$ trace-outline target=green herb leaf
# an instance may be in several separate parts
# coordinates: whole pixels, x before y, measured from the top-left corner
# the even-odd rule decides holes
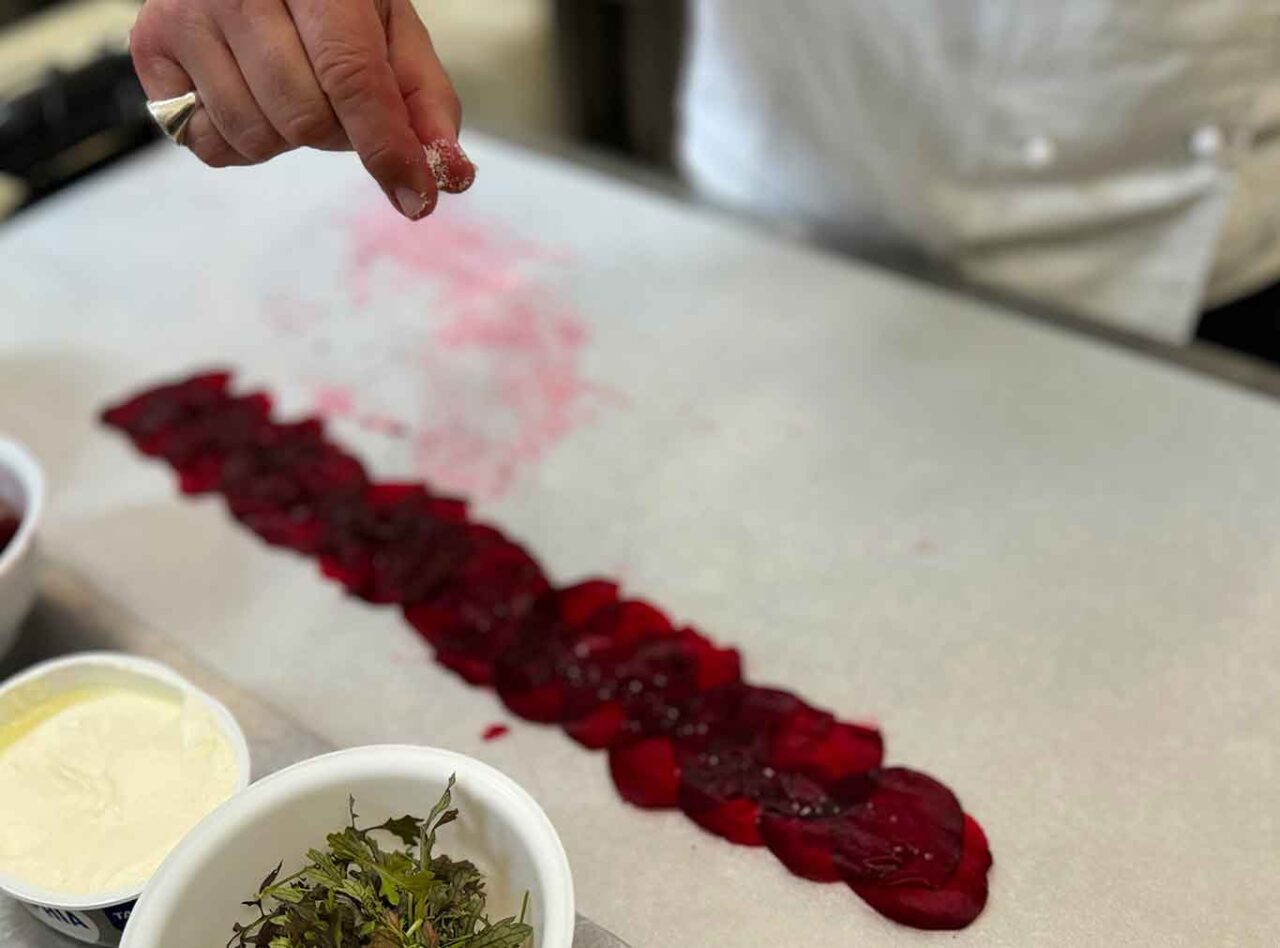
[[[374,829],[381,829],[397,837],[407,846],[412,846],[419,841],[420,828],[423,820],[407,815],[402,817],[389,820]]]
[[[353,797],[348,798],[348,826],[327,835],[325,848],[308,850],[303,868],[281,880],[282,862],[265,877],[254,898],[244,901],[245,908],[256,909],[260,917],[249,924],[234,924],[227,948],[520,948],[528,942],[533,930],[525,923],[528,895],[518,917],[491,923],[486,915],[485,879],[473,863],[434,853],[438,831],[459,818],[452,801],[454,777],[424,820],[408,814],[362,830]],[[404,845],[404,849],[383,849],[371,834],[384,831]]]

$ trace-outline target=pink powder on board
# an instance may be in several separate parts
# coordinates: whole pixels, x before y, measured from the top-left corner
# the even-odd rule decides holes
[[[580,362],[591,337],[584,319],[554,291],[546,270],[568,259],[564,252],[521,238],[502,225],[441,210],[426,226],[416,226],[379,208],[352,219],[351,295],[357,307],[369,301],[375,272],[390,266],[409,294],[417,282],[434,290],[418,345],[417,371],[421,381],[421,405],[397,411],[415,421],[386,424],[383,412],[367,412],[365,428],[410,441],[416,473],[431,477],[447,488],[488,499],[504,494],[524,468],[535,463],[585,420],[608,390],[584,378]]]
[[[326,417],[335,417],[353,414],[355,406],[355,394],[346,386],[334,384],[319,386],[314,395],[314,408],[317,413]]]

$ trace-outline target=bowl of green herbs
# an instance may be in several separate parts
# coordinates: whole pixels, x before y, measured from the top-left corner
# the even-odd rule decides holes
[[[568,948],[573,940],[574,894],[567,858],[552,824],[535,801],[509,778],[478,760],[434,748],[395,745],[357,748],[310,759],[259,781],[205,818],[175,849],[151,879],[125,927],[121,948]]]

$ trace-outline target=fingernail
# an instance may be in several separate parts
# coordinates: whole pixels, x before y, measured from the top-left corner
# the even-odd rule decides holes
[[[453,194],[465,192],[474,183],[477,169],[458,142],[442,138],[434,140],[424,147],[425,156],[438,188],[442,191]]]
[[[417,220],[422,217],[429,207],[430,201],[426,195],[420,194],[408,187],[400,187],[395,189],[395,199],[403,215],[410,220]]]

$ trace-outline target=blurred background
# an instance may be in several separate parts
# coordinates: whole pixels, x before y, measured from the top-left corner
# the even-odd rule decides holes
[[[486,0],[432,0],[428,21],[466,106],[468,125],[518,138],[580,142],[622,154],[659,168],[670,169],[674,95],[679,67],[684,6],[681,0]],[[10,215],[155,140],[127,54],[127,35],[139,5],[135,0],[0,0],[0,215]]]

